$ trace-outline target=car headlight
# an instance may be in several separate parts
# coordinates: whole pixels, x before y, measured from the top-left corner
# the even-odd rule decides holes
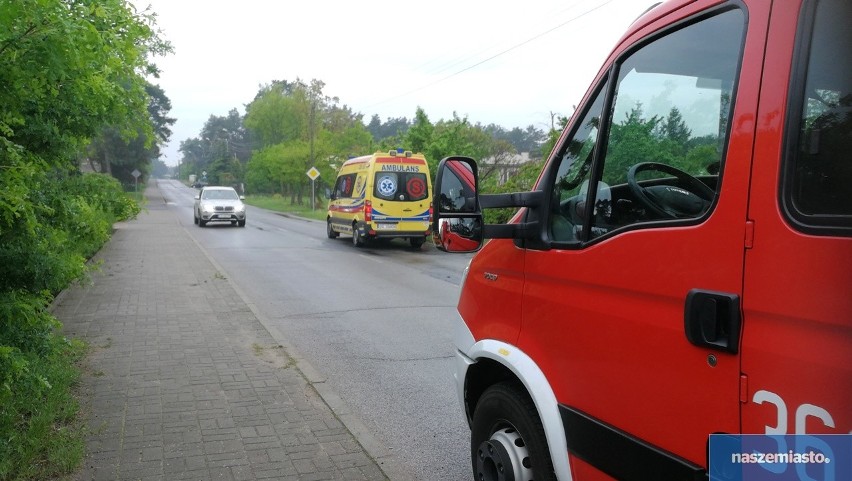
[[[206,204],[202,204],[202,209],[205,213],[208,212],[212,213],[215,209],[213,205]]]
[[[238,212],[245,212],[246,208],[247,207],[243,204],[242,204],[238,206],[237,206],[235,210]]]

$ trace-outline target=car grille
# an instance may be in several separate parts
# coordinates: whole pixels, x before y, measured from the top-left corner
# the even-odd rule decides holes
[[[214,209],[217,212],[232,212],[234,211],[234,207],[232,206],[215,206]]]

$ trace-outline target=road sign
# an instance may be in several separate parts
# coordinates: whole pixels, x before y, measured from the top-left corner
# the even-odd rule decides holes
[[[135,182],[135,191],[138,195],[138,179],[141,174],[141,172],[137,170],[139,169],[134,169],[131,173],[134,178]]]
[[[311,209],[314,210],[315,208],[315,180],[320,176],[320,172],[314,167],[312,167],[306,172],[307,176],[311,179],[312,183]]]

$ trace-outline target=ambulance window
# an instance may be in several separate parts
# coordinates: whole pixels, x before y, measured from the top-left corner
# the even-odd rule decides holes
[[[694,222],[707,214],[713,205],[720,182],[719,176],[726,144],[731,103],[743,43],[744,15],[740,10],[733,9],[700,20],[651,41],[619,61],[606,136],[606,148],[594,170],[600,174],[592,180],[594,213],[587,239],[598,237],[620,228],[647,222],[670,221]]]
[[[429,194],[426,174],[417,172],[393,172],[381,171],[375,173],[374,190],[374,195],[381,199],[387,200],[410,201],[419,201],[428,198]]]
[[[801,230],[814,233],[834,234],[845,230],[847,236],[852,225],[852,158],[849,154],[852,143],[852,31],[848,27],[848,21],[852,16],[852,5],[846,0],[822,0],[818,2],[810,2],[804,7],[799,33],[797,72],[795,71],[791,97],[793,102],[788,123],[792,146],[787,149],[783,202],[787,213]]]
[[[339,176],[336,183],[334,191],[335,198],[349,198],[353,196],[353,188],[355,184],[356,174],[348,174]]]

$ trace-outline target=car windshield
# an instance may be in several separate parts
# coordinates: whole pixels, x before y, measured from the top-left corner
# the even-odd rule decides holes
[[[214,190],[203,190],[201,198],[207,200],[235,200],[239,198],[235,190],[221,190],[218,189]]]

